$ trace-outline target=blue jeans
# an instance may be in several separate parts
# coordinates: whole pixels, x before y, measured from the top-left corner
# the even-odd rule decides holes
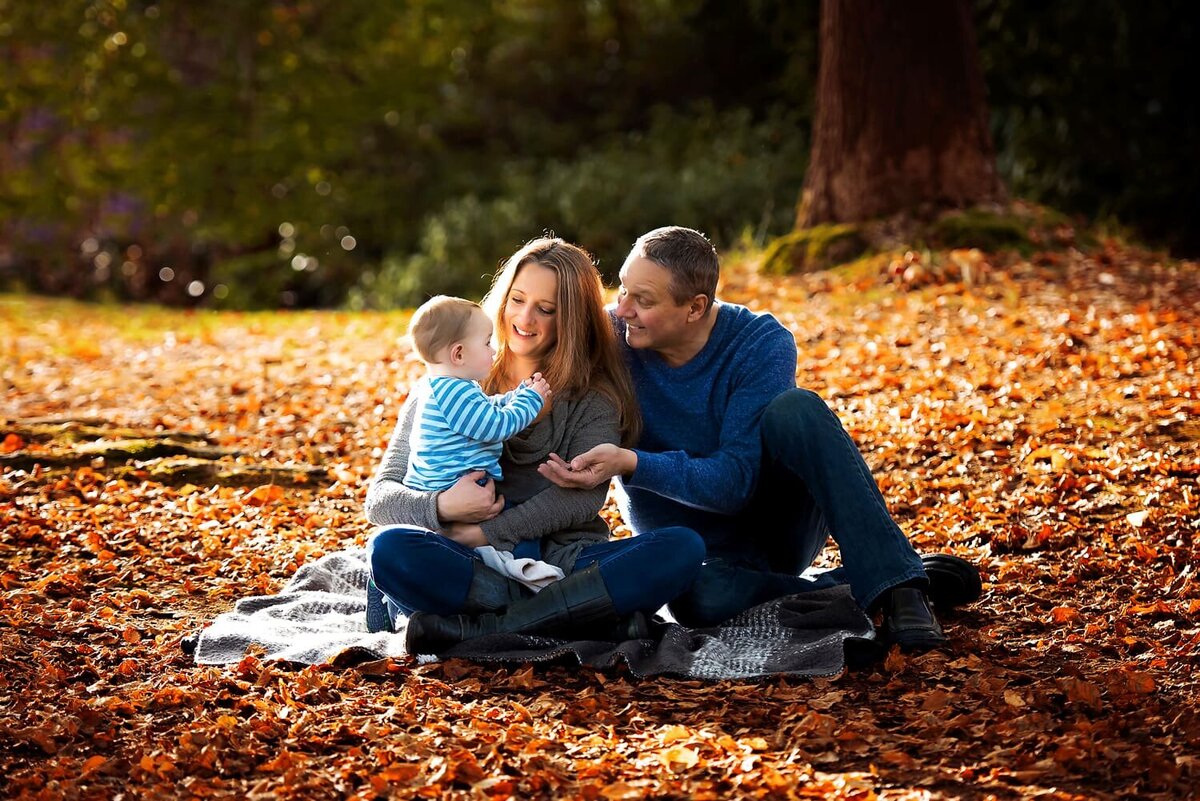
[[[407,615],[417,611],[454,615],[463,609],[476,564],[483,561],[474,550],[421,527],[391,526],[378,531],[368,543],[368,560],[374,582],[395,609]],[[688,528],[669,527],[628,539],[610,541],[584,547],[573,567],[576,571],[596,562],[617,612],[624,615],[636,611],[654,612],[684,591],[693,581],[705,556],[703,540]],[[540,540],[519,542],[513,556],[540,559]]]
[[[809,390],[797,389],[782,393],[767,406],[762,422],[763,461],[759,482],[752,499],[740,516],[741,538],[710,553],[691,589],[669,606],[679,622],[692,626],[714,625],[750,607],[781,596],[847,583],[859,604],[866,609],[887,590],[899,584],[927,579],[920,558],[890,515],[866,463],[839,420],[820,397]],[[843,566],[813,578],[798,576],[817,558],[831,534],[840,549]]]

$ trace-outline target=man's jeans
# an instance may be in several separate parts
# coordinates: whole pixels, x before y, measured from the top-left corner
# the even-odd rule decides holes
[[[427,529],[409,526],[391,526],[378,531],[368,543],[368,559],[373,580],[394,609],[408,615],[415,611],[450,614],[462,611],[476,564],[483,561],[473,550]],[[573,567],[578,571],[596,561],[617,613],[626,614],[639,610],[653,613],[693,583],[706,553],[700,535],[684,527],[669,527],[631,538],[600,543],[584,547]],[[540,541],[532,540],[519,543],[513,556],[540,559]]]
[[[820,397],[809,390],[797,389],[785,392],[769,404],[762,420],[763,462],[758,487],[743,515],[745,538],[710,554],[690,590],[669,605],[673,615],[683,624],[695,627],[714,625],[750,607],[781,596],[847,583],[859,604],[866,609],[886,590],[901,583],[927,578],[919,556],[889,514],[883,498],[861,454],[837,418]],[[831,534],[839,547],[843,566],[812,578],[799,576],[817,557]]]

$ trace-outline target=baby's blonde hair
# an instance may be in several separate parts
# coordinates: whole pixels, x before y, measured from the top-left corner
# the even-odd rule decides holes
[[[436,358],[447,347],[461,341],[467,335],[470,322],[474,314],[485,314],[477,303],[457,297],[439,295],[433,297],[418,308],[409,322],[408,335],[421,359],[428,364],[438,363]]]

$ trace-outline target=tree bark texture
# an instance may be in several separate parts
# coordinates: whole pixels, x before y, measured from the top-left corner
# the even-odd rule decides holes
[[[987,124],[987,105],[968,0],[822,0],[818,90],[812,154],[798,209],[798,228],[826,222],[856,222],[924,206],[960,207],[1004,198]]]

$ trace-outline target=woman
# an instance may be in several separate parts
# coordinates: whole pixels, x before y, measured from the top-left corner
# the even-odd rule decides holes
[[[553,389],[553,397],[528,429],[505,443],[502,465],[504,478],[497,486],[480,471],[464,475],[452,488],[436,493],[418,492],[403,486],[414,405],[405,403],[395,433],[369,489],[365,505],[369,522],[387,527],[375,533],[368,547],[372,584],[369,588],[368,625],[373,630],[393,626],[396,613],[407,614],[409,653],[438,653],[466,639],[497,632],[527,632],[585,639],[622,639],[639,636],[638,614],[655,610],[688,588],[705,556],[702,540],[690,529],[671,527],[610,543],[608,527],[598,513],[606,498],[607,486],[584,490],[557,488],[536,470],[552,453],[568,460],[600,443],[630,442],[637,437],[638,419],[628,375],[618,353],[611,324],[603,308],[600,278],[587,252],[558,238],[540,238],[519,249],[501,268],[483,305],[495,321],[498,356],[483,389],[490,394],[501,391],[540,371]],[[486,566],[474,548],[485,545],[555,565],[568,575],[535,595],[515,581]],[[380,594],[389,614],[381,614]]]

